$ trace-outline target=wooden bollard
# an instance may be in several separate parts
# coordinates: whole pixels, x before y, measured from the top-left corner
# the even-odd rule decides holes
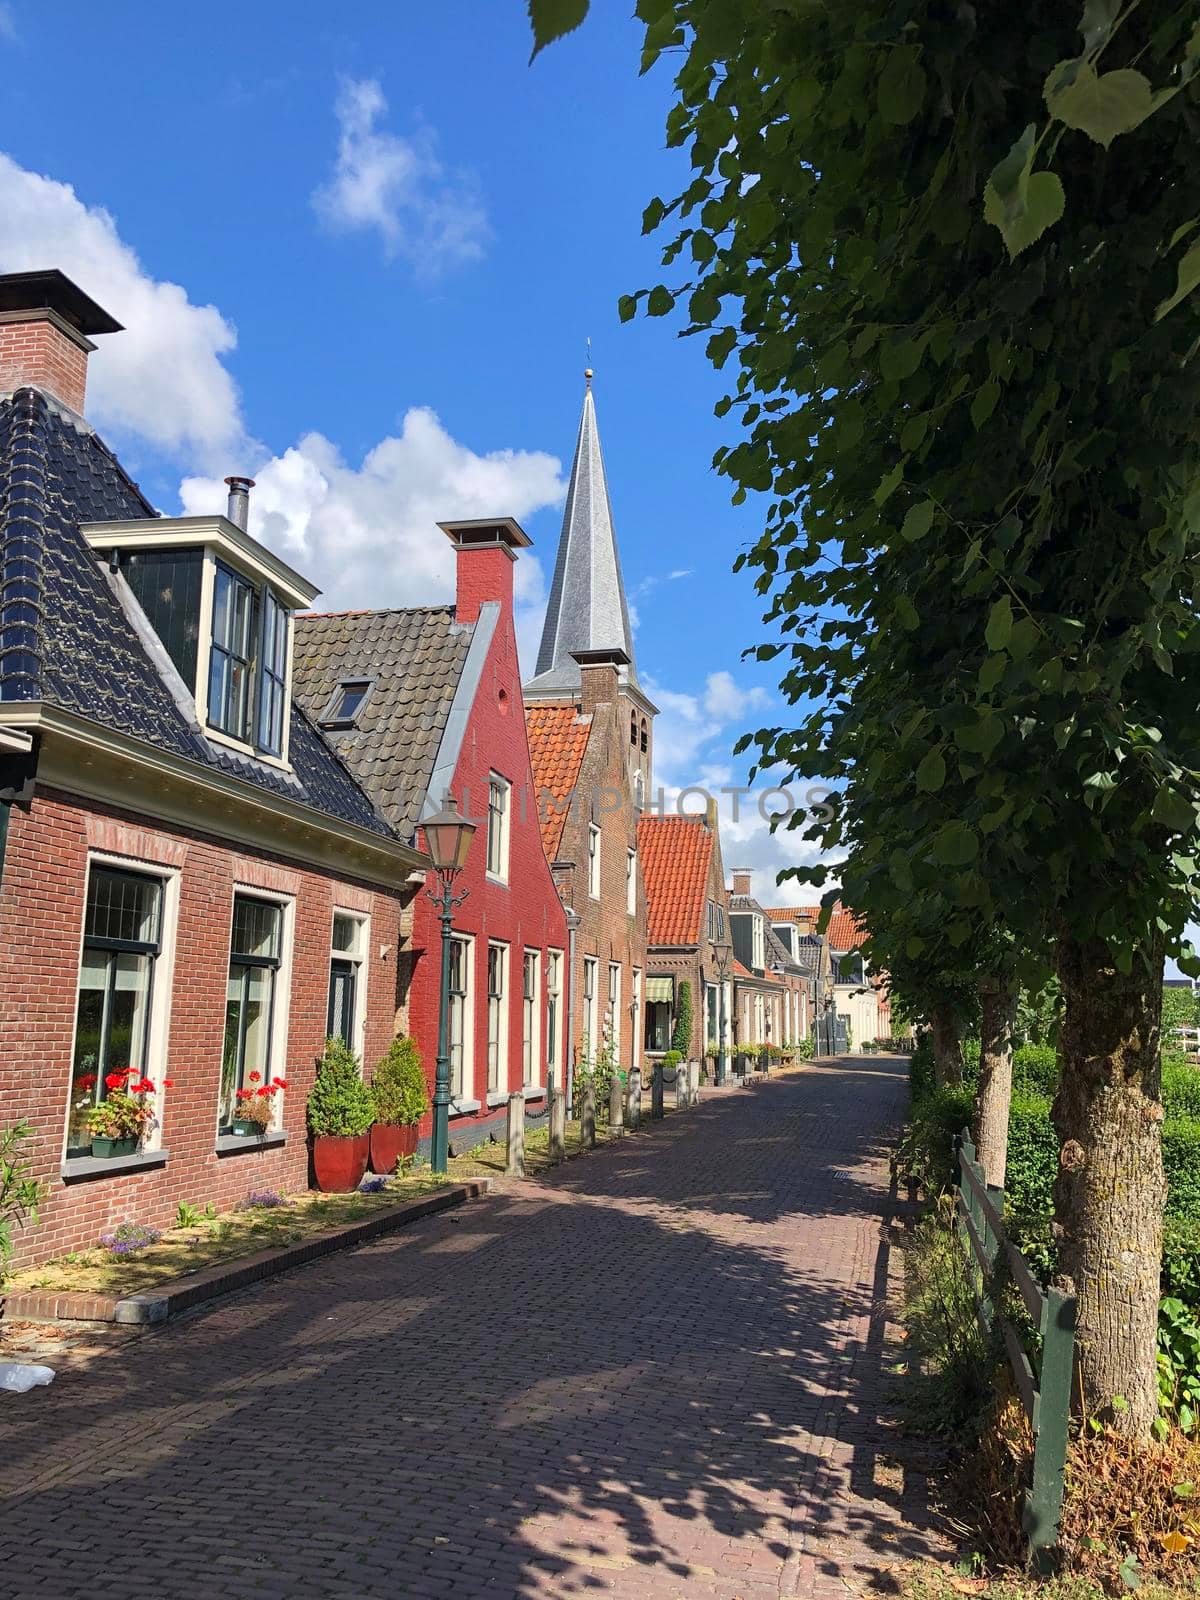
[[[563,1089],[553,1089],[550,1095],[549,1122],[549,1152],[551,1159],[557,1161],[565,1159],[566,1152],[565,1137],[566,1111],[565,1096]]]
[[[650,1114],[652,1119],[661,1119],[664,1115],[664,1079],[662,1063],[658,1062],[652,1067],[651,1090],[651,1109]]]
[[[630,1131],[635,1131],[640,1127],[641,1113],[642,1080],[640,1068],[635,1067],[630,1070],[627,1088],[627,1110],[626,1121]]]
[[[507,1124],[507,1148],[506,1171],[509,1176],[523,1177],[526,1171],[525,1158],[525,1102],[523,1093],[519,1090],[510,1094],[508,1101]]]
[[[619,1138],[623,1135],[624,1089],[620,1078],[615,1072],[610,1085],[609,1112],[609,1130],[611,1138]]]
[[[584,1086],[581,1098],[580,1123],[580,1134],[581,1146],[588,1148],[594,1147],[596,1142],[595,1113],[595,1090],[593,1082],[589,1081]]]

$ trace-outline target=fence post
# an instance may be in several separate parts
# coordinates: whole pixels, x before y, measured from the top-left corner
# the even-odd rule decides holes
[[[590,1079],[585,1083],[581,1098],[580,1125],[580,1139],[581,1147],[591,1148],[595,1146],[596,1140],[595,1115],[595,1087]]]
[[[509,1095],[507,1113],[507,1142],[506,1171],[509,1176],[523,1177],[526,1172],[524,1135],[525,1129],[525,1102],[523,1093],[518,1090]]]
[[[676,1066],[675,1089],[675,1102],[676,1110],[682,1110],[687,1108],[689,1104],[688,1081],[688,1064],[681,1060]]]
[[[627,1113],[627,1122],[631,1131],[635,1131],[640,1127],[641,1111],[642,1080],[640,1067],[635,1067],[630,1070],[627,1089],[628,1100]]]
[[[614,1073],[610,1088],[609,1111],[609,1130],[611,1138],[619,1138],[623,1135],[624,1089],[619,1075]]]
[[[566,1108],[564,1090],[556,1087],[550,1092],[549,1125],[549,1153],[552,1160],[560,1161],[566,1158],[565,1136]]]
[[[1042,1346],[1038,1398],[1034,1420],[1035,1441],[1032,1486],[1026,1498],[1023,1522],[1035,1568],[1044,1574],[1053,1567],[1053,1550],[1058,1543],[1073,1375],[1076,1299],[1052,1288],[1045,1293],[1041,1323]]]
[[[661,1119],[664,1115],[664,1083],[662,1062],[656,1062],[652,1068],[651,1089],[651,1110],[650,1114],[652,1119]]]
[[[694,1107],[700,1105],[700,1060],[691,1060],[688,1065],[690,1104]]]

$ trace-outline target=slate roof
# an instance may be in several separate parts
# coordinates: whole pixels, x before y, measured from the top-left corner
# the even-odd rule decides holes
[[[699,946],[704,932],[709,872],[712,858],[713,836],[702,818],[643,813],[638,820],[637,840],[639,861],[649,909],[647,942],[651,946]]]
[[[40,554],[39,618],[33,650],[24,654],[9,648],[15,635],[7,606],[0,613],[0,702],[45,702],[206,768],[214,769],[333,817],[386,836],[391,832],[360,787],[304,715],[293,704],[290,729],[292,774],[207,740],[177,700],[147,652],[98,559],[78,530],[81,522],[154,518],[157,513],[89,425],[37,389],[27,386],[0,398],[0,523],[7,571],[21,543]]]
[[[412,840],[430,784],[437,754],[474,631],[472,626],[456,623],[452,606],[300,615],[296,616],[292,693],[313,721],[321,719],[341,679],[374,679],[374,684],[354,727],[322,731],[390,824],[405,841]]]
[[[580,667],[572,655],[577,651],[622,649],[631,663],[621,669],[622,680],[639,689],[634,648],[589,375],[569,483],[556,561],[534,676],[526,688],[532,694],[568,693],[580,688]]]
[[[543,846],[548,861],[553,862],[558,858],[570,797],[576,787],[592,724],[591,715],[581,716],[573,706],[533,705],[526,707],[527,736]]]

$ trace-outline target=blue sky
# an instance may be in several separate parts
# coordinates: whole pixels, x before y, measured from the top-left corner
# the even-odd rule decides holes
[[[591,337],[598,411],[643,680],[660,701],[659,777],[670,786],[744,778],[729,752],[735,735],[772,711],[771,676],[739,659],[760,634],[751,583],[728,570],[738,549],[757,535],[762,507],[735,508],[709,464],[725,428],[711,414],[723,387],[696,341],[681,341],[664,321],[618,323],[617,295],[658,280],[657,246],[639,233],[643,205],[687,182],[685,155],[664,148],[661,126],[672,97],[668,71],[637,77],[641,29],[618,5],[595,6],[586,26],[531,64],[522,0],[442,0],[441,5],[362,3],[339,9],[298,0],[167,8],[130,0],[106,7],[0,0],[0,52],[8,110],[0,167],[0,269],[60,265],[127,325],[92,358],[88,413],[156,503],[169,512],[219,504],[218,480],[231,470],[256,473],[257,532],[323,585],[331,605],[414,604],[449,599],[450,568],[436,517],[507,512],[519,516],[537,544],[519,591],[523,649],[536,639],[582,394],[585,340]],[[745,824],[725,830],[725,859],[772,869],[788,858],[780,842]]]

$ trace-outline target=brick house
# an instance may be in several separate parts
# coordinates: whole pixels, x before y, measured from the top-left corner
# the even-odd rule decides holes
[[[503,1124],[510,1092],[523,1088],[532,1115],[544,1114],[548,1073],[561,1073],[566,1034],[567,920],[542,845],[526,729],[513,619],[513,565],[530,540],[514,521],[495,519],[439,524],[458,554],[454,606],[310,615],[296,618],[296,694],[400,838],[414,844],[420,821],[451,796],[478,827],[455,892],[468,891],[455,913],[451,968],[451,1146],[467,1149]],[[432,1087],[436,1058],[440,994],[441,932],[438,910],[422,892],[413,903],[411,937],[401,973],[409,1023]],[[427,1142],[432,1117],[420,1130]]]
[[[650,789],[654,707],[639,684],[589,374],[548,607],[534,677],[525,684],[526,718],[543,843],[571,923],[568,1061],[575,1064],[606,1049],[623,1069],[640,1065],[646,960],[646,898],[638,858],[638,819]]]
[[[428,859],[388,825],[290,692],[292,615],[314,598],[314,587],[246,533],[247,480],[234,480],[228,515],[160,518],[82,416],[91,339],[120,332],[116,322],[59,272],[0,277],[0,954],[7,976],[0,1016],[3,1123],[29,1122],[35,1173],[47,1185],[40,1226],[19,1236],[23,1260],[93,1244],[102,1230],[126,1220],[168,1224],[180,1200],[230,1204],[255,1187],[300,1188],[308,1182],[305,1100],[327,1031],[342,1030],[368,1063],[384,1053],[397,1025],[399,964],[414,886]],[[154,1117],[131,1155],[93,1156],[85,1113],[111,1091],[105,1080],[127,1067],[154,1086],[145,1096]],[[281,1078],[270,1128],[261,1139],[232,1132],[237,1089]]]
[[[739,1041],[763,1044],[796,1044],[808,1037],[815,1011],[814,972],[809,952],[798,948],[795,953],[781,938],[771,916],[751,894],[751,870],[734,868],[728,909],[738,969],[735,974],[735,1010]]]
[[[714,806],[706,817],[644,813],[639,820],[638,847],[648,902],[645,1050],[650,1059],[671,1048],[682,981],[689,983],[692,1002],[692,1031],[685,1058],[702,1061],[709,1044],[720,1044],[728,1057],[733,1017],[732,941],[728,917],[728,901]]]

